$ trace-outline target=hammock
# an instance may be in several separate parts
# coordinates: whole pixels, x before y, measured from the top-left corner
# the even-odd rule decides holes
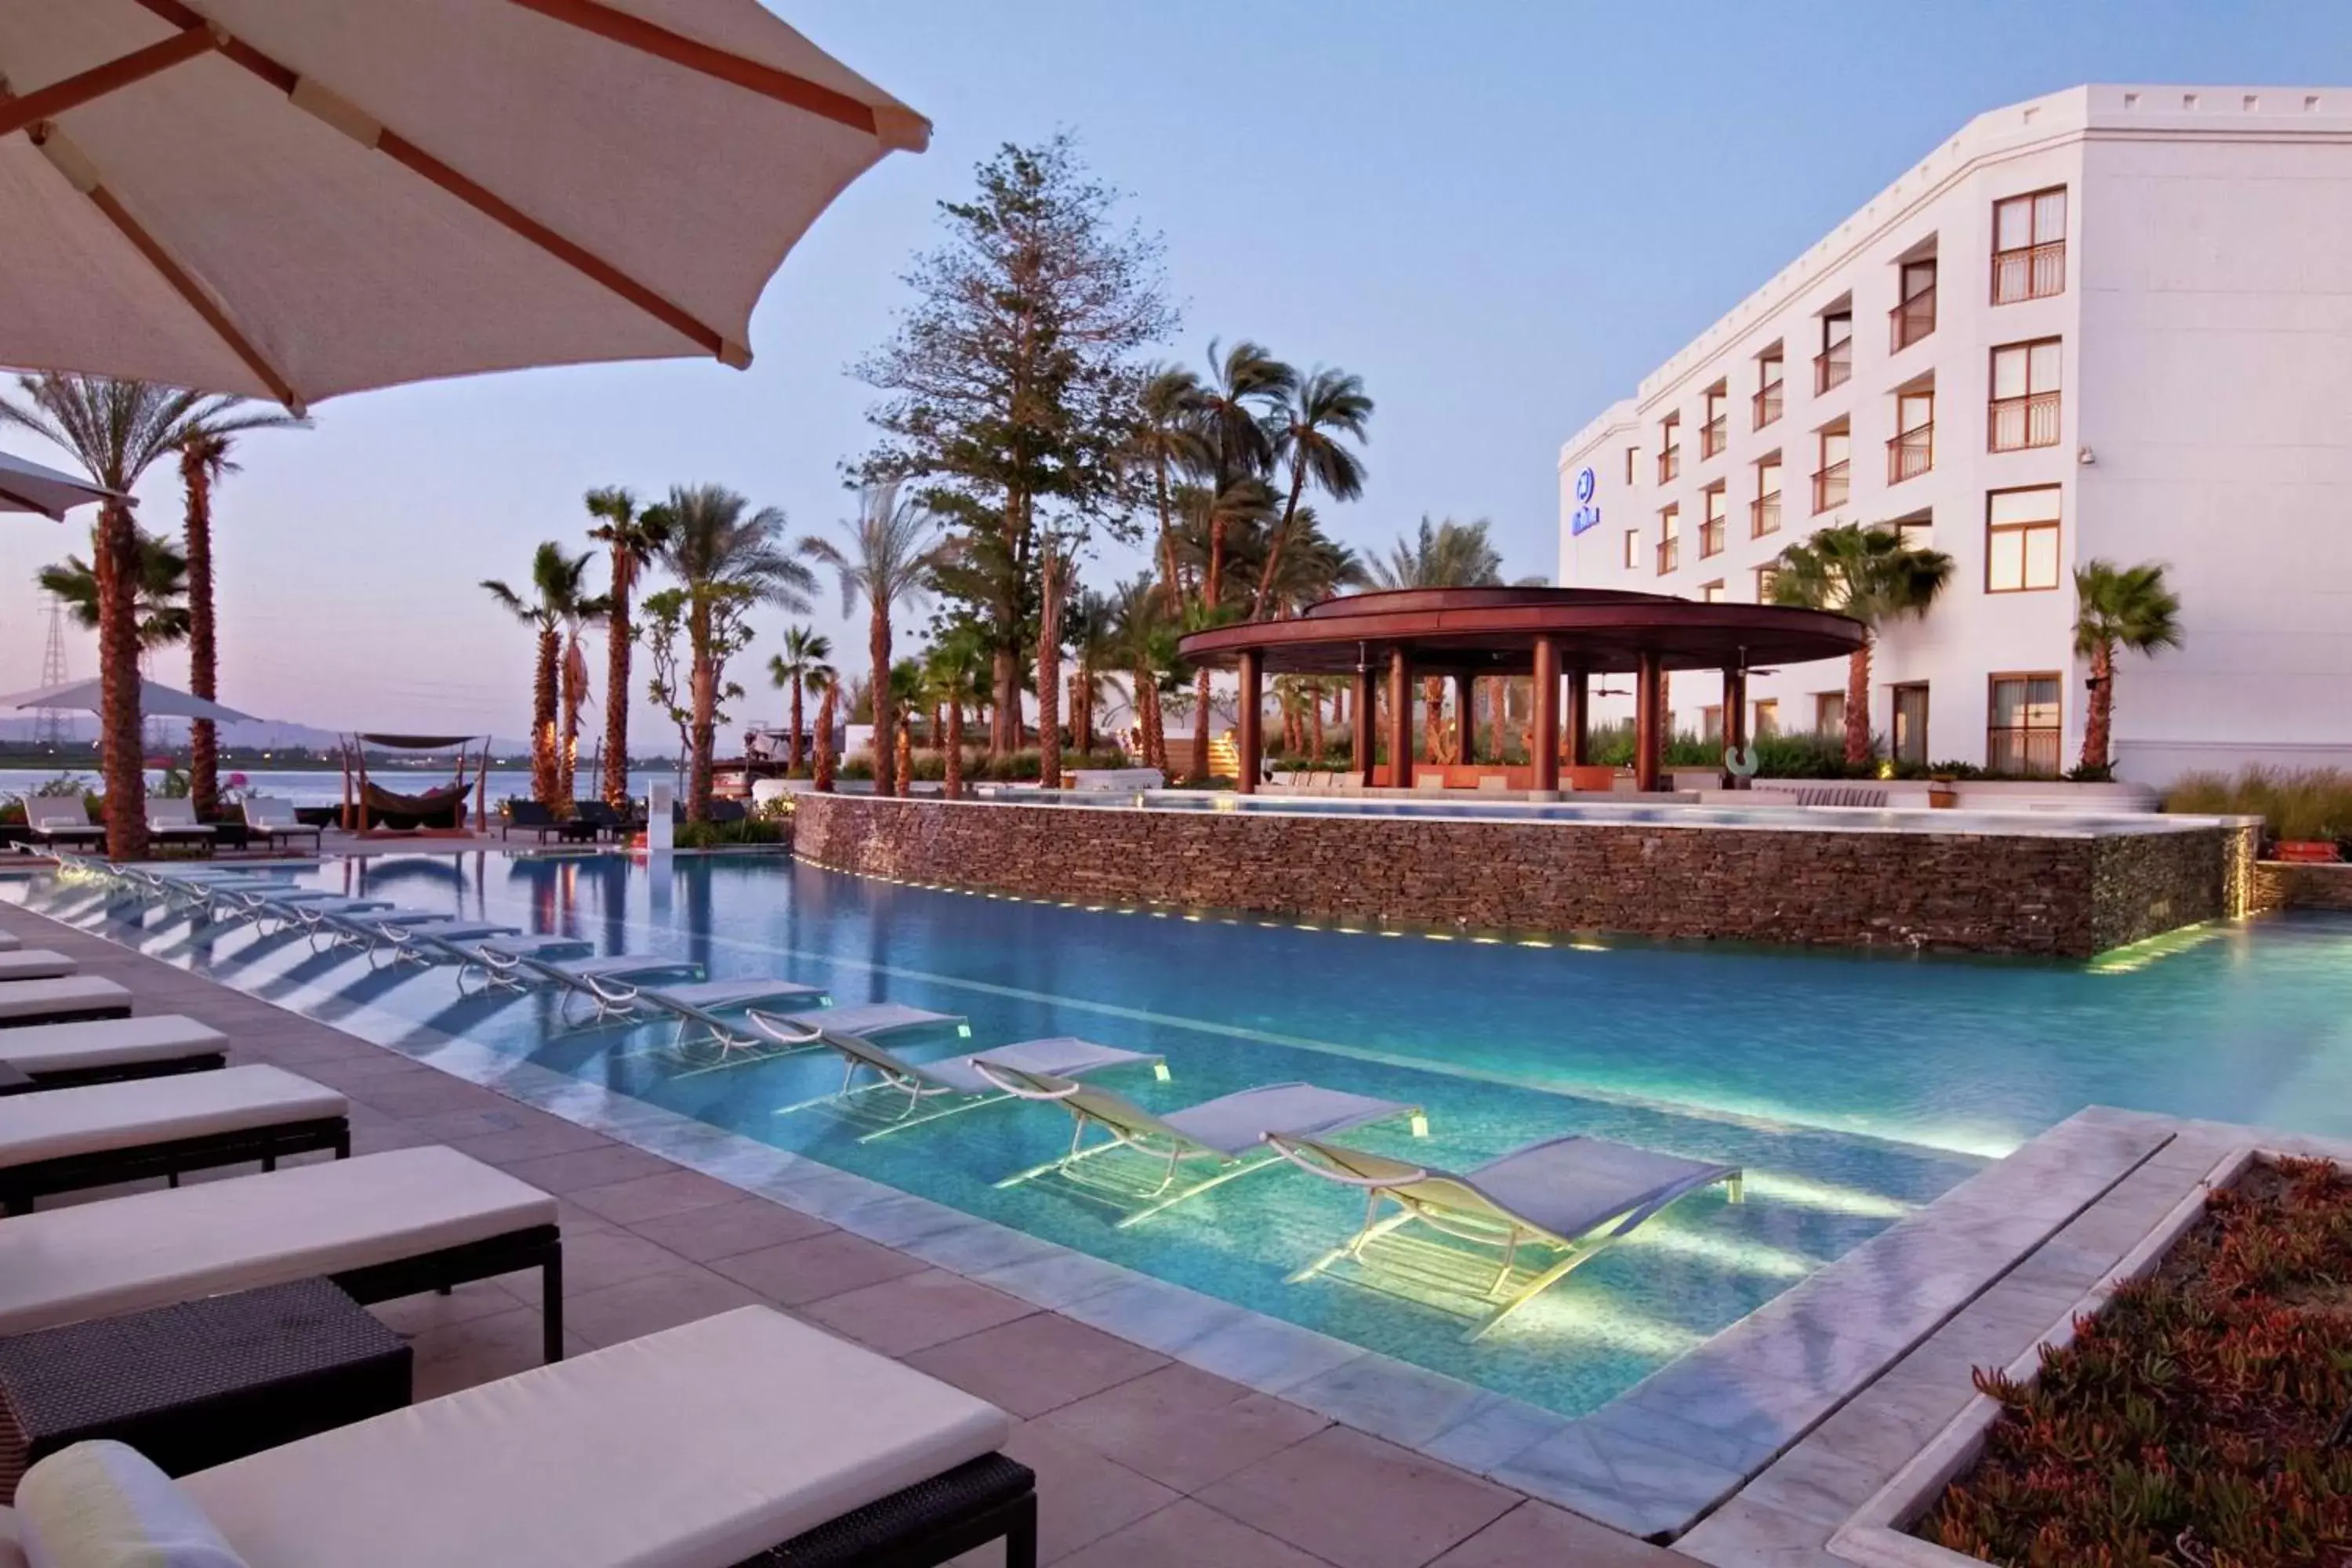
[[[408,830],[424,828],[452,829],[463,826],[467,789],[462,780],[415,795],[392,792],[371,780],[364,785],[363,797],[367,827]]]
[[[427,751],[470,745],[471,737],[359,732],[344,750],[346,814],[359,819],[351,825],[361,832],[464,834],[467,830],[468,755],[462,750],[457,761],[456,776],[450,784],[410,795],[386,789],[368,777],[365,747],[371,743],[396,750]],[[478,814],[483,805],[479,797],[488,772],[488,741],[473,782]]]

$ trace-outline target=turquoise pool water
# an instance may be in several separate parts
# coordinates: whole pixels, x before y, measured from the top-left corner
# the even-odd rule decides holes
[[[234,984],[324,1014],[356,1002],[437,1035],[464,1037],[1160,1277],[1567,1413],[1587,1411],[2022,1140],[2091,1102],[2352,1134],[2352,918],[2275,918],[2183,934],[2086,965],[1903,959],[1632,943],[1529,946],[1025,903],[862,881],[771,858],[681,858],[666,878],[617,856],[568,858],[392,857],[308,873],[304,880],[589,938],[602,950],[693,955],[717,976],[785,975],[827,987],[838,1003],[888,999],[970,1017],[971,1042],[944,1030],[902,1042],[914,1056],[1060,1033],[1166,1054],[1172,1077],[1107,1080],[1161,1110],[1267,1081],[1298,1079],[1425,1105],[1429,1142],[1393,1128],[1362,1141],[1461,1167],[1538,1137],[1580,1130],[1746,1164],[1753,1177],[1743,1205],[1706,1194],[1683,1204],[1482,1342],[1460,1343],[1461,1321],[1431,1306],[1337,1279],[1286,1286],[1283,1276],[1349,1234],[1361,1208],[1352,1194],[1286,1169],[1244,1179],[1129,1230],[1103,1203],[1043,1184],[999,1191],[995,1179],[1053,1156],[1067,1141],[1068,1121],[1046,1106],[998,1106],[862,1144],[859,1127],[797,1106],[832,1089],[839,1068],[807,1055],[715,1069],[677,1059],[659,1027],[564,1030],[549,999],[461,997],[451,969],[373,971],[349,952],[316,955],[300,937],[193,922],[72,884],[26,883],[10,895]]]

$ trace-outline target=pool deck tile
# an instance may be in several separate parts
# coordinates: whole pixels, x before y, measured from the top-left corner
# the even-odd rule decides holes
[[[1333,1426],[1202,1490],[1200,1501],[1341,1568],[1418,1568],[1483,1530],[1521,1500],[1500,1486],[1462,1474],[1375,1437]]]
[[[1052,1313],[1038,1312],[902,1358],[909,1363],[1025,1418],[1040,1415],[1169,1364],[1166,1357],[1088,1326]]]
[[[1038,1309],[947,1270],[928,1268],[816,1300],[802,1310],[806,1318],[887,1354],[900,1357],[1028,1316]]]
[[[1086,1442],[1131,1469],[1189,1495],[1319,1431],[1329,1422],[1312,1412],[1181,1363],[1174,1363],[1066,1405],[1040,1418],[1046,1425]]]

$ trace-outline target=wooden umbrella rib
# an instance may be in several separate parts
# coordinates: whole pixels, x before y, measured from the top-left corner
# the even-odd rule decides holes
[[[874,107],[852,97],[773,67],[763,65],[696,40],[593,0],[511,0],[515,4],[551,19],[818,115],[869,135],[881,134]]]
[[[0,103],[0,135],[9,134],[85,105],[215,48],[216,37],[200,22],[170,38]]]
[[[247,365],[280,403],[299,413],[302,402],[289,384],[232,322],[213,298],[125,208],[102,184],[88,191],[89,198],[233,353]]]

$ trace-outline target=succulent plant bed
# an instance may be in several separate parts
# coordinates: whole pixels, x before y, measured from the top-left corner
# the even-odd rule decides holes
[[[2077,1321],[2070,1345],[2043,1351],[2037,1376],[1979,1371],[1978,1389],[2000,1405],[1977,1460],[1911,1528],[1922,1541],[1991,1563],[2044,1568],[2352,1568],[2352,1179],[2328,1162],[2281,1160],[2252,1163],[2235,1183],[2209,1195],[2205,1212],[2150,1274],[2116,1287],[2097,1316]]]

